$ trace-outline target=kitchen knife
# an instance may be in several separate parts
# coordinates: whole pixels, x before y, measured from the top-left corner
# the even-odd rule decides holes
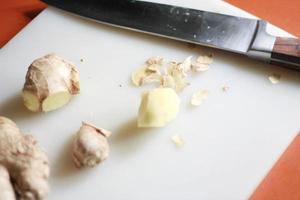
[[[41,0],[50,5],[97,21],[101,23],[107,24],[128,29],[151,34],[188,42],[201,45],[220,49],[248,56],[252,58],[273,64],[283,66],[300,71],[300,38],[286,38],[269,35],[266,31],[267,22],[260,20],[250,19],[226,15],[176,6],[142,1],[130,0]]]

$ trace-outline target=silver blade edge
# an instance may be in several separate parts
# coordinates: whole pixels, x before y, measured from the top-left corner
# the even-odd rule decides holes
[[[250,48],[258,28],[258,20],[231,16],[209,12],[186,8],[169,5],[141,1],[129,0],[66,0],[62,1],[58,0],[42,0],[46,3],[53,6],[76,14],[85,17],[95,20],[98,22],[132,30],[165,37],[211,47],[238,53],[246,54]]]

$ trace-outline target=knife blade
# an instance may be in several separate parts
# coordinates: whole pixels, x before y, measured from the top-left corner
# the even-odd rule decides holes
[[[260,20],[250,19],[226,15],[210,12],[170,5],[141,1],[129,0],[41,0],[50,5],[81,16],[95,20],[101,23],[107,24],[128,29],[146,33],[171,38],[196,44],[220,49],[248,56],[269,63],[283,66],[300,71],[300,39],[296,38],[282,38],[269,35],[266,31],[267,22]]]

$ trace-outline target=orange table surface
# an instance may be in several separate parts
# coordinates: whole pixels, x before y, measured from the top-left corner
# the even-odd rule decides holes
[[[287,149],[255,191],[250,198],[252,200],[300,200],[300,133],[298,135]],[[274,24],[299,37],[300,37],[300,0],[228,0],[226,1],[253,14]],[[36,0],[0,0],[0,47],[6,44],[9,40],[38,14],[42,10],[46,7],[46,5]]]

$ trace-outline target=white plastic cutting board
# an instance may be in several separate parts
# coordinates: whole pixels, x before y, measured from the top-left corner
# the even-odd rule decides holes
[[[51,192],[47,200],[72,200],[93,199],[116,200],[161,200],[165,199],[180,200],[240,200],[247,199],[300,129],[300,79],[299,74],[267,65],[236,55],[207,48],[190,48],[184,43],[114,28],[88,21],[53,8],[48,8],[23,30],[0,51],[0,114],[14,119],[24,132],[33,134],[47,151],[51,162],[52,175],[50,179]],[[145,88],[135,88],[130,83],[129,78],[132,71],[142,66],[144,61],[151,56],[160,55],[167,59],[180,61],[190,55],[206,54],[213,53],[215,59],[210,70],[190,78],[191,85],[181,95],[181,108],[177,119],[165,128],[146,130],[136,128],[135,123],[141,93]],[[82,92],[66,106],[54,112],[38,114],[28,112],[22,105],[20,94],[27,68],[33,60],[50,52],[54,52],[76,63],[80,73]],[[80,171],[75,168],[70,157],[70,147],[72,136],[79,128],[81,121],[88,121],[114,132],[110,139],[111,151],[109,159],[94,169]],[[248,17],[250,15],[222,1],[190,0],[161,1],[160,2]],[[190,108],[189,99],[196,89],[208,89],[211,93],[207,100],[198,108]],[[186,140],[185,148],[177,149],[169,138],[175,134],[179,134]],[[281,82],[276,85],[269,83],[268,76],[273,72],[280,72],[283,76]],[[285,33],[273,27],[269,28],[274,33],[283,34]],[[231,89],[225,93],[220,88],[227,84]],[[85,62],[80,62],[81,57]]]

